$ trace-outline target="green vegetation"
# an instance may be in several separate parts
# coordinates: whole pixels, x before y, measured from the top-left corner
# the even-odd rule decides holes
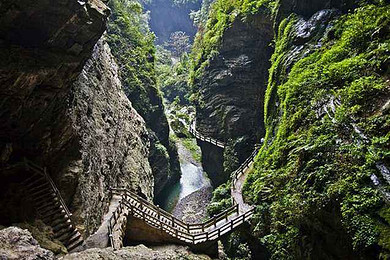
[[[185,138],[181,139],[182,143],[184,146],[184,147],[190,151],[192,156],[197,162],[201,162],[201,152],[199,147],[197,146],[196,139],[192,138]]]
[[[209,60],[214,56],[218,54],[218,48],[221,43],[222,37],[226,29],[229,28],[236,19],[246,19],[250,15],[261,13],[265,15],[271,15],[271,10],[275,9],[276,4],[274,0],[259,0],[255,1],[251,0],[218,0],[213,3],[210,8],[206,24],[200,23],[199,30],[196,36],[192,53],[193,63],[189,79],[191,83],[194,83],[195,79],[199,77],[204,69],[209,64]]]
[[[207,211],[210,216],[212,216],[216,215],[233,206],[232,201],[230,195],[230,190],[231,184],[232,183],[228,182],[226,183],[221,185],[214,190],[211,202],[207,208]]]
[[[389,77],[390,49],[390,6],[383,1],[360,1],[360,7],[347,14],[334,17],[327,30],[314,32],[315,36],[294,56],[299,17],[295,14],[278,18],[282,21],[276,21],[280,1],[254,0],[217,0],[211,6],[208,21],[201,26],[194,43],[189,81],[194,88],[209,62],[218,52],[224,32],[238,19],[250,23],[254,14],[269,15],[275,22],[275,34],[274,51],[265,101],[265,113],[266,135],[264,145],[256,159],[254,170],[244,187],[244,196],[257,207],[252,230],[254,235],[270,252],[272,259],[304,259],[312,257],[325,257],[326,246],[338,245],[349,255],[354,254],[369,258],[374,255],[384,259],[390,259],[390,208],[385,202],[383,193],[373,184],[371,177],[375,174],[388,192],[390,187],[375,166],[380,161],[390,166],[390,113],[383,107],[390,97]],[[209,214],[215,214],[228,207],[227,183],[215,191],[212,203],[209,207]],[[315,245],[314,237],[323,237],[330,242],[322,246]],[[341,241],[333,241],[327,227],[332,226],[332,231]],[[225,154],[229,162],[233,160],[234,155],[228,148]],[[194,93],[193,99],[197,100],[197,89],[193,89]]]
[[[161,175],[161,169],[168,169],[165,174],[170,182],[180,179],[180,167],[178,159],[177,149],[174,144],[169,138],[169,128],[167,119],[164,113],[164,108],[162,100],[162,96],[157,86],[157,80],[155,66],[155,48],[154,44],[155,36],[149,30],[147,18],[143,12],[141,4],[136,0],[110,0],[109,4],[112,13],[107,28],[107,41],[119,66],[120,78],[126,94],[132,103],[132,105],[144,119],[149,130],[149,137],[151,141],[149,160],[155,175]]]
[[[157,80],[159,88],[163,93],[164,97],[171,103],[175,102],[180,105],[189,105],[190,88],[188,84],[189,64],[189,58],[187,53],[185,51],[180,58],[174,65],[172,61],[173,59],[171,53],[165,49],[160,46],[157,49],[157,57],[156,72],[158,76],[158,80]]]
[[[109,2],[112,12],[107,30],[107,41],[120,67],[121,78],[126,94],[133,103],[134,107],[147,122],[151,121],[153,114],[162,109],[162,105],[158,101],[159,94],[156,85],[156,79],[154,67],[154,62],[155,48],[153,43],[155,38],[153,33],[149,31],[147,22],[143,16],[141,4],[136,1],[113,0]]]
[[[255,231],[261,242],[265,244],[272,254],[273,259],[290,259],[302,255],[310,254],[311,247],[301,248],[302,241],[312,235],[304,231],[310,227],[311,231],[321,235],[321,218],[330,213],[334,221],[340,225],[340,235],[345,231],[351,239],[353,250],[363,255],[367,252],[373,252],[379,244],[381,258],[386,259],[390,257],[390,229],[389,206],[385,203],[379,190],[374,187],[370,179],[372,174],[380,175],[375,166],[378,161],[390,162],[390,116],[379,111],[389,97],[389,68],[390,40],[389,36],[390,10],[389,5],[367,5],[356,9],[353,13],[342,16],[334,27],[326,36],[322,48],[316,50],[306,57],[299,60],[290,68],[285,67],[291,46],[297,18],[293,15],[282,21],[279,27],[266,98],[265,112],[267,132],[264,145],[257,158],[254,172],[247,181],[244,192],[251,201],[257,204],[257,224]],[[357,133],[356,128],[360,129],[371,141],[366,141]],[[275,99],[280,103],[279,107],[275,106]],[[331,105],[336,103],[334,113]],[[382,183],[386,185],[386,181],[382,179]]]

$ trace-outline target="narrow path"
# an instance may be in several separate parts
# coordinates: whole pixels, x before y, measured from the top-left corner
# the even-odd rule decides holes
[[[120,203],[121,197],[122,196],[117,195],[113,195],[111,200],[109,206],[108,212],[104,215],[102,223],[98,230],[85,241],[85,245],[84,247],[85,249],[94,248],[104,248],[110,245],[109,238],[107,235],[107,232],[110,219],[112,216],[112,212],[114,212],[118,207]]]

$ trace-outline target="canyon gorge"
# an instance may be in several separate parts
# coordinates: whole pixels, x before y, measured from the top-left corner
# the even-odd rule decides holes
[[[388,0],[152,0],[148,1],[128,0],[1,0],[0,8],[0,259],[390,259],[390,4]]]

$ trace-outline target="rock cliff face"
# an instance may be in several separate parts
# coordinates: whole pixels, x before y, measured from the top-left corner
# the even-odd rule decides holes
[[[108,187],[113,186],[126,185],[149,200],[153,199],[153,190],[154,180],[148,160],[149,152],[149,139],[144,120],[134,109],[124,93],[118,75],[118,68],[110,52],[108,45],[101,40],[109,10],[102,2],[94,0],[85,2],[69,0],[52,3],[45,1],[32,1],[6,2],[1,4],[0,53],[0,94],[3,98],[0,107],[0,128],[1,169],[2,188],[0,196],[1,210],[1,224],[8,225],[15,222],[33,219],[31,206],[23,204],[22,192],[17,183],[27,176],[7,169],[19,162],[25,157],[46,168],[60,190],[73,215],[74,220],[79,230],[86,236],[92,233],[100,224],[101,217],[107,207]]]
[[[0,8],[1,19],[0,38],[1,49],[0,56],[0,78],[2,101],[1,106],[0,137],[2,156],[2,163],[12,162],[24,156],[34,159],[38,157],[40,162],[48,162],[52,159],[44,155],[49,154],[51,140],[52,124],[53,115],[56,116],[55,106],[66,95],[71,83],[76,79],[86,60],[90,57],[93,47],[105,29],[105,20],[108,14],[108,8],[100,1],[91,1],[85,2],[70,0],[53,5],[45,1],[3,1]]]
[[[154,43],[155,37],[149,30],[142,13],[134,12],[133,6],[127,2],[114,0],[109,2],[112,9],[112,14],[109,21],[107,33],[108,37],[108,42],[116,59],[118,64],[121,68],[121,81],[126,94],[139,114],[144,118],[149,134],[149,138],[151,142],[149,154],[149,160],[155,179],[155,189],[154,193],[157,197],[161,191],[170,184],[180,179],[180,167],[176,147],[169,137],[169,128],[167,119],[164,110],[161,94],[157,88],[156,81],[156,75],[154,65]]]
[[[71,197],[74,193],[72,206],[77,216],[81,218],[87,226],[89,233],[95,230],[107,203],[108,187],[113,186],[128,186],[149,200],[153,198],[154,181],[151,169],[147,159],[148,155],[149,142],[148,133],[143,119],[134,109],[122,90],[122,86],[118,76],[118,68],[108,46],[104,41],[100,40],[95,47],[92,57],[86,64],[78,79],[73,85],[67,102],[69,114],[72,121],[74,139],[78,139],[80,145],[79,156],[72,158],[64,171],[59,173],[59,183],[61,188],[69,187],[67,197]],[[69,156],[75,155],[72,150]]]
[[[389,48],[382,48],[389,45],[389,1],[307,1],[303,0],[253,1],[249,5],[239,4],[248,2],[217,0],[212,8],[208,24],[219,25],[222,29],[209,26],[199,40],[195,64],[194,81],[199,90],[199,103],[197,109],[198,128],[216,138],[229,137],[229,129],[222,124],[230,116],[221,112],[228,109],[228,104],[220,105],[221,109],[215,109],[225,97],[215,90],[222,86],[228,89],[218,80],[234,73],[221,66],[215,66],[215,62],[224,52],[226,45],[226,35],[239,23],[251,21],[257,15],[270,17],[273,34],[269,42],[274,42],[270,53],[271,59],[256,60],[271,67],[265,78],[266,93],[263,100],[265,141],[256,160],[253,172],[248,178],[244,190],[245,198],[256,206],[256,216],[249,232],[242,232],[254,236],[246,243],[252,250],[252,255],[275,259],[369,259],[388,258],[390,254],[389,239],[390,222],[389,213],[389,118],[388,107],[390,95],[389,80]],[[224,153],[225,161],[233,160],[235,139],[231,138]],[[248,78],[257,77],[259,73],[252,73]],[[227,243],[234,244],[238,240],[233,238]],[[235,96],[235,92],[228,92],[226,96]],[[209,147],[201,152],[211,153]],[[256,247],[252,241],[261,241]],[[240,129],[235,127],[234,132],[240,133]],[[207,76],[214,69],[214,76]],[[243,91],[241,98],[247,98]],[[228,124],[234,126],[234,119]],[[244,45],[253,43],[248,40]],[[260,34],[253,29],[255,35]],[[234,103],[240,104],[240,99]]]
[[[243,162],[251,152],[252,146],[260,141],[265,132],[263,120],[264,97],[268,78],[269,60],[272,54],[272,49],[269,45],[273,36],[271,17],[265,15],[250,16],[246,21],[237,18],[223,34],[220,47],[218,49],[218,54],[209,61],[209,65],[205,67],[201,76],[194,82],[199,94],[199,99],[197,103],[197,129],[204,134],[226,142],[230,148],[225,156],[225,165],[220,149],[206,144],[201,144],[204,169],[212,178],[214,184],[219,185],[228,179],[231,171],[238,167],[238,163]],[[238,161],[232,161],[227,158],[238,158]]]

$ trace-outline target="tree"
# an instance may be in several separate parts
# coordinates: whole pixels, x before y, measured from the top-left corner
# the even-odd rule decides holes
[[[168,41],[164,44],[166,48],[170,50],[175,57],[181,57],[183,53],[188,53],[191,47],[189,36],[184,32],[180,31],[177,31],[172,33]]]

